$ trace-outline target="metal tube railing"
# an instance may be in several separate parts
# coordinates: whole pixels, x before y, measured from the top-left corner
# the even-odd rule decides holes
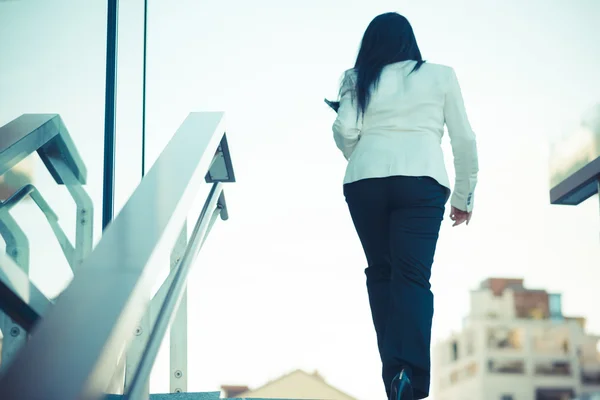
[[[16,263],[17,269],[8,257],[1,257],[0,262],[0,328],[4,335],[2,346],[2,361],[0,365],[0,374],[6,370],[19,350],[26,342],[28,333],[42,316],[41,311],[50,308],[51,301],[43,296],[29,280],[29,240],[17,222],[10,214],[10,209],[28,197],[34,201],[46,218],[68,261],[73,273],[91,250],[93,239],[92,221],[93,217],[93,205],[83,186],[86,182],[86,168],[71,137],[60,116],[55,114],[24,114],[0,128],[0,136],[2,140],[0,147],[0,175],[7,173],[14,167],[36,152],[57,184],[66,186],[77,207],[76,228],[76,242],[72,245],[58,222],[58,218],[40,192],[32,184],[26,184],[19,189],[7,200],[0,205],[0,234],[6,243],[6,252]]]
[[[212,189],[191,235],[189,243],[178,267],[172,283],[167,293],[149,338],[147,346],[141,358],[138,369],[132,381],[129,393],[125,393],[127,400],[143,400],[144,386],[150,374],[161,344],[167,330],[175,316],[176,311],[187,283],[187,277],[191,268],[197,257],[212,224],[220,212],[222,208],[219,204],[223,188],[221,183],[214,183]]]

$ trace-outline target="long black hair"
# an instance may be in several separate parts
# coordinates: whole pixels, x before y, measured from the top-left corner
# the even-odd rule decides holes
[[[395,12],[390,12],[378,16],[373,19],[365,31],[355,64],[354,69],[356,75],[353,90],[358,109],[358,116],[363,115],[369,103],[372,89],[376,88],[383,69],[387,65],[403,61],[412,60],[417,62],[411,73],[418,70],[425,61],[423,60],[411,25],[405,17]],[[342,96],[344,87],[348,88],[348,82],[344,82],[340,91]]]

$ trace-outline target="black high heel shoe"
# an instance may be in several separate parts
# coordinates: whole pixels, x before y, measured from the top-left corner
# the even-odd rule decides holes
[[[390,396],[390,400],[414,400],[413,394],[413,390],[412,385],[408,376],[403,369],[399,374],[396,375],[392,381],[391,385]]]

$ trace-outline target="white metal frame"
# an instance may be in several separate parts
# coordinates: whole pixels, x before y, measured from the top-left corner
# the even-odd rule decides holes
[[[8,210],[0,209],[0,233],[6,244],[6,252],[12,259],[16,265],[12,266],[12,270],[16,267],[21,269],[26,276],[29,272],[29,242],[26,235],[15,220],[8,212]],[[18,350],[26,343],[27,337],[26,331],[16,322],[11,317],[0,310],[0,330],[3,334],[0,367],[0,374],[6,369]],[[6,274],[1,266],[2,270],[1,274]]]
[[[169,349],[170,357],[170,393],[176,393],[187,392],[188,376],[188,361],[187,357],[188,343],[187,306],[187,287],[183,293],[173,321],[171,326],[170,335],[170,345]],[[185,221],[182,229],[170,256],[171,270],[176,270],[179,266],[188,244],[187,221]]]
[[[66,187],[75,203],[76,207],[76,216],[75,245],[71,243],[58,223],[58,218],[50,218],[50,215],[43,210],[45,215],[55,234],[67,259],[72,272],[75,273],[92,250],[93,242],[93,203],[90,197],[76,177],[62,159],[58,158],[51,158],[50,161]]]
[[[7,209],[0,208],[0,235],[5,242],[6,246],[5,252],[13,259],[16,264],[20,266],[25,273],[29,274],[29,260],[30,256],[29,247],[29,241],[26,235],[15,220],[10,214]]]
[[[51,114],[25,114],[0,128],[0,134],[6,142],[0,153],[0,174],[4,173],[36,150],[57,183],[66,186],[76,205],[76,236],[75,245],[71,244],[60,225],[57,216],[35,187],[30,184],[21,188],[0,206],[0,234],[6,242],[6,251],[23,271],[27,277],[29,273],[29,243],[25,234],[9,212],[10,208],[29,195],[43,213],[58,241],[73,273],[91,251],[93,240],[93,203],[81,185],[85,183],[86,171],[83,162],[59,115]],[[0,372],[8,367],[17,350],[25,344],[27,339],[27,332],[34,322],[28,321],[25,329],[11,318],[0,311],[0,329],[3,333],[2,360],[0,367]]]

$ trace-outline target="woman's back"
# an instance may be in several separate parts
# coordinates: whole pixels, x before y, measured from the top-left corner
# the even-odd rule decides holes
[[[353,89],[357,79],[355,70],[349,70],[345,74],[338,116],[333,128],[338,145],[349,160],[344,183],[349,183],[364,179],[398,175],[407,176],[429,176],[450,190],[450,185],[441,146],[445,123],[448,127],[454,154],[457,180],[452,205],[460,209],[472,209],[472,196],[478,169],[475,145],[475,137],[467,118],[458,81],[452,68],[435,64],[425,63],[415,71],[416,61],[410,60],[387,65],[383,69],[377,85],[372,88],[368,105],[363,115],[359,116]],[[344,142],[356,140],[353,146],[347,147]]]
[[[418,133],[432,135],[437,138],[441,138],[444,128],[444,120],[443,111],[445,92],[449,75],[447,67],[426,63],[422,65],[420,69],[411,73],[417,61],[407,61],[388,65],[383,70],[377,87],[372,91],[370,101],[365,113],[362,129],[363,137],[380,134],[391,133],[390,137],[402,136],[402,134]]]

